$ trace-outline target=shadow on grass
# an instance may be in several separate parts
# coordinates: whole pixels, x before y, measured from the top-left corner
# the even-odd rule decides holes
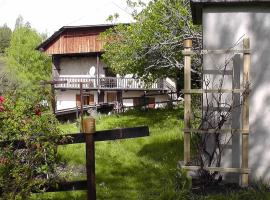
[[[138,156],[145,156],[149,159],[151,159],[155,161],[156,162],[160,162],[169,166],[173,167],[176,163],[178,161],[182,159],[183,159],[183,139],[178,139],[180,140],[174,139],[176,140],[171,140],[164,142],[157,142],[144,145],[138,154]]]

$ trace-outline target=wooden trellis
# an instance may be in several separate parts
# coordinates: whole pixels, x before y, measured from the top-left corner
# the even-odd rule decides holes
[[[249,76],[250,72],[251,57],[250,48],[250,41],[248,37],[243,40],[243,49],[237,50],[232,49],[224,50],[203,50],[199,53],[204,54],[212,54],[239,53],[243,54],[243,83],[242,81],[243,88],[235,89],[191,89],[191,56],[195,54],[192,50],[192,40],[189,39],[184,41],[184,49],[183,53],[184,57],[184,91],[183,89],[184,97],[184,160],[185,166],[182,167],[189,170],[197,170],[201,168],[200,166],[187,166],[190,162],[190,140],[192,132],[201,133],[216,133],[217,130],[206,130],[192,129],[190,121],[191,121],[191,94],[221,93],[234,93],[243,94],[242,113],[242,129],[220,129],[218,133],[227,133],[229,132],[242,134],[242,162],[240,168],[234,168],[212,167],[206,167],[203,169],[210,171],[222,172],[229,173],[241,173],[241,186],[248,186],[248,179],[250,171],[248,164],[249,140],[249,88],[250,80]]]

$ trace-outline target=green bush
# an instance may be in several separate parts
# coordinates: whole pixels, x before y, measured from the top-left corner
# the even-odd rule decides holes
[[[26,144],[26,149],[19,149],[16,145],[11,144],[1,149],[0,154],[0,199],[28,199],[32,191],[39,191],[46,188],[40,187],[46,184],[51,184],[55,181],[56,175],[56,169],[58,162],[56,154],[56,141],[55,136],[59,135],[58,123],[53,114],[52,114],[46,109],[39,105],[39,99],[30,95],[27,97],[22,97],[6,96],[0,103],[2,107],[0,111],[0,141],[13,140],[24,140]]]

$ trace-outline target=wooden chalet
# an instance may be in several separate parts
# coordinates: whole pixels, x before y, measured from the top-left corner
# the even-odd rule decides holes
[[[58,84],[55,85],[56,106],[56,113],[73,110],[81,105],[79,92],[80,82],[84,82],[83,87],[84,93],[86,93],[83,104],[86,106],[93,106],[105,104],[119,104],[122,106],[135,106],[143,102],[139,99],[147,92],[161,93],[159,95],[147,98],[147,102],[150,102],[152,106],[156,107],[156,101],[165,101],[170,97],[163,92],[171,91],[175,91],[175,83],[169,79],[160,79],[147,88],[142,80],[133,78],[131,74],[127,75],[124,77],[112,73],[100,59],[101,56],[104,51],[104,42],[99,35],[106,30],[113,27],[113,25],[89,25],[87,26],[64,26],[56,32],[49,38],[37,47],[37,49],[51,56],[53,64],[52,70],[54,81],[66,81],[66,83]]]

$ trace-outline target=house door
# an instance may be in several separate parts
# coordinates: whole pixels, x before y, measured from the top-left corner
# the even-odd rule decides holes
[[[93,105],[94,103],[94,94],[90,94],[88,95],[83,97],[83,105]],[[77,94],[76,97],[76,106],[81,106],[81,101],[80,94]]]
[[[117,93],[113,92],[108,92],[107,95],[107,103],[112,103],[116,101],[117,101]]]

